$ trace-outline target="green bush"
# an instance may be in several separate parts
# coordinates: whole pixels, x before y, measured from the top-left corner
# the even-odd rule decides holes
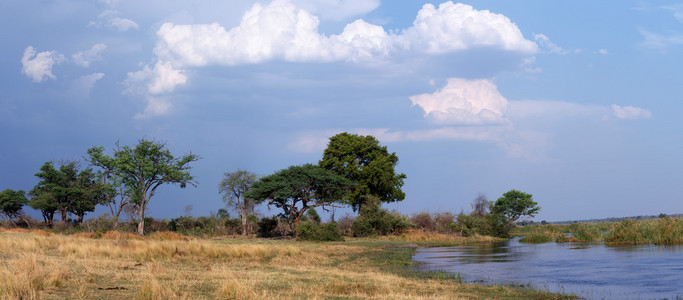
[[[273,217],[266,218],[262,218],[258,223],[258,232],[260,237],[272,237],[277,236],[276,230],[278,226],[279,221],[277,217],[273,216]]]
[[[509,237],[509,229],[504,226],[505,217],[497,214],[489,213],[482,216],[468,215],[461,213],[457,216],[457,224],[454,229],[455,232],[459,232],[462,236],[483,235],[493,236],[506,238]]]
[[[385,209],[381,209],[379,206],[379,198],[372,196],[367,196],[368,201],[361,207],[359,216],[353,221],[352,228],[354,236],[363,237],[399,233],[406,229],[411,227],[411,222],[403,215],[397,212],[389,212]]]
[[[339,231],[335,223],[321,224],[317,224],[309,222],[305,222],[297,225],[296,231],[297,239],[301,240],[312,241],[343,241],[344,239]]]

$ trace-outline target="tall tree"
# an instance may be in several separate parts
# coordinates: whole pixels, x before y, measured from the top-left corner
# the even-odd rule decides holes
[[[242,235],[246,236],[248,232],[248,218],[249,214],[253,214],[255,205],[255,200],[245,197],[245,193],[248,192],[252,185],[256,180],[256,174],[246,171],[237,169],[237,171],[224,173],[224,179],[219,184],[218,188],[220,193],[223,193],[223,199],[226,204],[227,205],[234,208],[240,213],[242,221]]]
[[[283,210],[288,219],[290,224],[298,224],[302,215],[310,208],[321,207],[324,211],[328,207],[333,207],[338,204],[342,204],[345,197],[355,186],[352,182],[344,177],[312,164],[306,164],[299,166],[292,166],[260,179],[254,183],[245,197],[253,199],[258,203],[267,201],[268,206],[273,205]]]
[[[4,219],[9,222],[16,226],[16,222],[13,220],[21,217],[22,211],[23,206],[28,203],[28,199],[25,194],[24,190],[13,191],[15,190],[6,189],[0,193],[0,212],[3,218]]]
[[[198,156],[190,153],[179,158],[174,157],[166,147],[165,143],[143,139],[133,148],[126,146],[120,147],[118,143],[113,157],[106,155],[103,147],[92,147],[88,151],[90,161],[117,176],[126,187],[131,196],[131,202],[137,205],[138,221],[138,234],[144,235],[144,214],[148,204],[154,195],[158,187],[164,184],[177,184],[183,189],[189,184],[196,187],[196,183],[190,173],[190,163],[199,160]]]
[[[542,207],[537,206],[537,202],[534,202],[532,194],[519,191],[513,189],[503,194],[503,196],[497,199],[491,210],[492,213],[500,215],[504,217],[504,226],[508,227],[521,218],[525,216],[533,217]]]
[[[332,171],[336,174],[343,176],[357,184],[356,188],[349,194],[348,201],[354,210],[359,210],[369,195],[376,196],[384,203],[401,201],[406,197],[401,188],[407,175],[400,173],[396,174],[395,169],[398,163],[398,158],[395,152],[389,153],[386,146],[381,146],[373,136],[363,136],[344,132],[331,137],[327,147],[324,151],[322,160],[319,162],[319,166]]]

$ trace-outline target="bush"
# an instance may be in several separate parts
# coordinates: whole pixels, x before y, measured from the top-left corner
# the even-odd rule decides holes
[[[452,213],[448,212],[444,212],[436,215],[434,219],[435,219],[436,230],[442,233],[454,233],[454,229],[456,228],[455,216]]]
[[[277,217],[273,216],[273,217],[266,218],[262,218],[258,223],[258,232],[260,237],[272,237],[277,235],[276,229],[277,229],[279,221]]]
[[[388,212],[387,210],[379,208],[379,198],[372,196],[367,196],[368,200],[365,205],[361,207],[360,214],[353,222],[352,227],[354,236],[362,237],[379,235],[383,235],[399,233],[411,226],[410,221],[404,216],[396,212]]]
[[[452,229],[464,236],[481,235],[487,235],[505,238],[509,237],[509,229],[504,226],[505,217],[497,214],[491,213],[482,216],[468,215],[461,213],[457,216],[457,225]]]
[[[301,240],[314,241],[343,241],[344,239],[339,231],[335,223],[321,224],[317,224],[309,222],[305,222],[299,224],[296,229],[297,239]]]
[[[431,232],[435,232],[437,228],[436,222],[434,220],[430,214],[426,212],[423,212],[412,216],[411,219],[412,222],[415,226],[415,228],[424,231]]]
[[[353,236],[353,227],[354,218],[347,213],[344,217],[340,218],[338,222],[337,223],[338,230],[340,231],[343,236]]]

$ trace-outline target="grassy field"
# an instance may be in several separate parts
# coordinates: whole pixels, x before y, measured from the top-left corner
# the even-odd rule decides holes
[[[632,245],[643,244],[666,245],[676,245],[683,244],[683,218],[675,218],[666,217],[657,219],[639,220],[626,220],[619,222],[585,223],[558,225],[533,225],[514,228],[510,234],[523,237],[521,241],[533,243],[553,242],[604,242],[608,245]],[[570,236],[564,235],[571,232]]]
[[[485,286],[461,283],[453,276],[443,273],[425,273],[411,270],[411,257],[416,243],[427,244],[464,243],[469,241],[426,235],[414,232],[397,237],[378,239],[358,239],[332,243],[299,242],[287,240],[242,239],[235,238],[217,239],[198,239],[167,233],[154,234],[141,238],[137,236],[115,232],[100,234],[59,235],[43,231],[0,230],[0,299],[289,299],[422,299],[561,299],[567,296],[507,286]]]

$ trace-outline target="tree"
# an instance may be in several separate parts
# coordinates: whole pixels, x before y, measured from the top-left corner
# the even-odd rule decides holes
[[[31,201],[31,207],[40,209],[48,226],[52,226],[52,219],[55,212],[59,212],[63,222],[67,222],[67,217],[70,212],[77,216],[77,221],[81,222],[86,212],[92,212],[97,204],[102,203],[102,186],[95,181],[95,177],[91,169],[86,169],[79,172],[79,163],[75,161],[62,162],[58,170],[52,162],[46,162],[41,167],[39,172],[34,175],[42,180],[31,190],[30,194],[36,196]]]
[[[133,148],[126,146],[120,147],[118,143],[113,157],[106,155],[102,146],[88,149],[89,160],[114,176],[124,185],[132,203],[137,205],[138,221],[138,234],[144,235],[144,214],[148,204],[154,195],[158,187],[164,184],[177,184],[183,189],[189,184],[196,187],[196,183],[190,173],[190,163],[199,160],[198,156],[191,153],[176,159],[166,147],[165,143],[143,139]]]
[[[337,204],[341,204],[346,196],[355,186],[351,181],[330,171],[311,164],[307,164],[299,166],[292,166],[260,179],[254,183],[245,197],[252,199],[257,203],[268,201],[268,206],[273,205],[282,209],[290,224],[298,224],[302,215],[310,208],[320,207],[325,211],[326,207],[333,207]]]
[[[533,195],[519,191],[513,189],[505,193],[497,200],[492,208],[492,212],[504,217],[504,226],[508,227],[513,223],[525,216],[533,217],[541,208],[533,200]]]
[[[399,162],[395,152],[388,153],[386,146],[380,146],[379,142],[372,136],[362,136],[344,132],[331,137],[327,147],[324,151],[322,160],[318,163],[321,167],[332,171],[336,174],[343,176],[355,183],[356,187],[348,196],[348,202],[355,211],[359,211],[368,195],[378,197],[380,201],[385,203],[401,201],[405,198],[405,194],[401,189],[407,176],[402,173],[397,174],[394,169]]]
[[[224,173],[224,178],[218,185],[219,193],[223,193],[223,199],[226,205],[233,207],[240,213],[242,221],[242,235],[246,236],[248,232],[248,216],[254,212],[255,202],[253,199],[244,197],[256,180],[256,174],[246,171],[237,169],[237,171]]]
[[[22,214],[22,207],[28,203],[28,199],[23,190],[16,191],[9,189],[0,192],[0,212],[5,220],[11,223],[16,227],[15,218],[19,219]]]
[[[473,201],[471,205],[473,210],[471,214],[474,216],[478,216],[480,217],[486,215],[492,207],[492,203],[489,201],[485,195],[480,193],[477,196]]]

